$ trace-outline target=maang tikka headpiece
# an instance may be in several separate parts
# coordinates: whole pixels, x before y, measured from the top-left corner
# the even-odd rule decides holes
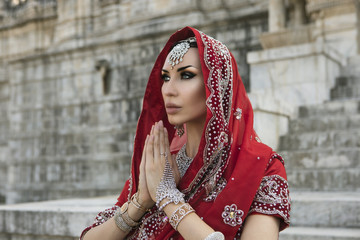
[[[196,47],[196,38],[194,37],[191,37],[176,44],[170,52],[169,54],[169,58],[168,63],[172,66],[172,70],[174,66],[183,61],[183,56],[186,54],[190,47],[195,45]]]

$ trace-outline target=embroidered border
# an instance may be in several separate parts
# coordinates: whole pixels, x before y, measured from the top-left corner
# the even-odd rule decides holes
[[[278,175],[271,175],[263,177],[262,181],[253,201],[252,205],[248,214],[256,212],[268,215],[277,215],[281,216],[286,224],[290,224],[290,208],[291,200],[289,194],[288,183],[285,179]]]

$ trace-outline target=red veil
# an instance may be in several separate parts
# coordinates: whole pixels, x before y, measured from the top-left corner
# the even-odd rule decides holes
[[[174,127],[168,121],[161,92],[162,81],[161,72],[166,57],[174,43],[195,36],[197,42],[206,90],[207,117],[204,130],[198,152],[188,170],[179,185],[179,189],[186,194],[186,199],[204,221],[214,229],[223,233],[227,239],[233,239],[239,229],[242,225],[249,210],[273,152],[269,147],[261,143],[253,129],[253,111],[237,68],[236,61],[225,45],[218,41],[191,27],[185,27],[172,35],[159,55],[151,72],[143,101],[143,108],[137,126],[132,160],[131,177],[126,183],[117,203],[120,206],[130,198],[137,190],[140,163],[142,151],[146,137],[155,122],[162,120],[169,133],[169,140],[172,144],[172,152],[178,151],[180,146],[185,143],[186,137],[180,138],[176,137]],[[154,210],[145,215],[141,227],[128,238],[139,239],[143,237],[150,239],[167,239],[171,237],[181,239],[180,235],[170,226],[164,213]]]

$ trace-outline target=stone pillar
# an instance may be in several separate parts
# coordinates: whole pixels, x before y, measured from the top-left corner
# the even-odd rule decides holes
[[[295,27],[303,25],[306,23],[306,12],[305,8],[306,6],[305,0],[292,0],[292,2],[294,6],[294,23]]]
[[[276,32],[285,29],[285,21],[286,17],[285,12],[285,5],[284,0],[269,0],[269,32]]]
[[[360,54],[360,0],[355,0],[356,10],[356,15],[357,21],[356,25],[357,29],[357,53]]]

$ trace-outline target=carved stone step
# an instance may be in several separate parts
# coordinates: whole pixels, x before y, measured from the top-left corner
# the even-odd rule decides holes
[[[327,102],[323,104],[307,106],[303,106],[299,108],[299,117],[302,118],[312,117],[316,117],[335,116],[335,115],[339,116],[348,115],[359,114],[360,112],[360,100],[358,99],[354,99],[350,100],[340,101],[335,101]]]
[[[294,170],[310,169],[314,170],[319,169],[328,169],[351,168],[360,168],[360,148],[356,148],[352,149],[326,149],[309,151],[305,150],[293,151],[284,151],[279,153],[284,157],[287,171]]]
[[[305,118],[301,118],[295,119],[290,121],[289,126],[289,133],[292,134],[296,133],[313,132],[328,131],[335,130],[356,129],[354,128],[360,129],[360,114],[355,114],[351,115],[332,115],[324,117],[325,116],[318,116]]]
[[[322,149],[343,148],[360,148],[360,128],[356,129],[342,130],[337,131],[315,132],[297,133],[285,135],[280,138],[279,150],[305,150]]]
[[[335,168],[333,169],[287,169],[287,176],[290,188],[299,191],[360,191],[360,168]]]
[[[360,98],[360,84],[356,84],[358,85],[342,86],[337,86],[330,91],[330,96],[332,100],[343,99],[349,99]]]
[[[335,228],[339,227],[346,228],[360,228],[360,192],[306,192],[290,191],[290,195],[292,200],[291,213],[291,226],[312,227],[331,227]]]
[[[340,228],[324,228],[304,227],[291,227],[280,233],[279,240],[360,240],[360,229]]]

